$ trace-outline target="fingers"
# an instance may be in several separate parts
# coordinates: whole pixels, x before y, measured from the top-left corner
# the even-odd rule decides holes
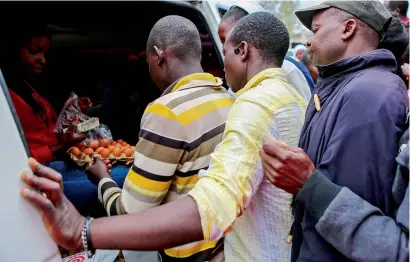
[[[280,144],[276,142],[280,142],[274,139],[268,139],[270,140],[265,140],[265,141],[262,146],[262,149],[269,155],[282,161],[287,159],[289,157],[289,153],[291,153],[286,149],[284,149],[277,145]]]
[[[22,188],[20,192],[23,197],[39,209],[46,215],[50,216],[53,214],[54,206],[52,202],[46,197],[44,196],[40,193],[32,189],[28,188],[24,187],[26,188]]]
[[[62,196],[62,192],[60,186],[60,184],[54,181],[47,178],[41,177],[34,175],[29,172],[23,172],[21,175],[22,180],[28,185],[35,189],[39,190],[45,193],[48,198],[55,204],[58,204],[61,200]]]
[[[39,176],[42,177],[44,177],[53,181],[59,184],[62,184],[63,181],[62,176],[61,174],[50,168],[42,165],[39,163],[33,158],[29,158],[29,165],[33,172],[34,173]]]
[[[109,159],[105,159],[104,161],[103,159],[104,164],[106,165],[109,172],[110,173],[111,173],[112,165]]]
[[[304,150],[298,147],[290,146],[288,149],[289,151],[294,153],[301,154],[299,153],[305,154]]]

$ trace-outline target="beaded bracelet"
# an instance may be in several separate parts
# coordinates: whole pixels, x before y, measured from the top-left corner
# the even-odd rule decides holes
[[[84,251],[87,253],[88,258],[92,258],[96,251],[92,244],[91,239],[90,230],[90,226],[89,226],[91,222],[94,218],[88,217],[86,217],[86,219],[81,235],[83,246]]]

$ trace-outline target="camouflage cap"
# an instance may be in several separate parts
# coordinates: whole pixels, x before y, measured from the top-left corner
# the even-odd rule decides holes
[[[318,12],[326,9],[332,7],[340,9],[354,16],[369,26],[373,29],[379,34],[381,39],[383,38],[385,33],[389,26],[392,19],[392,16],[388,10],[384,7],[382,3],[376,0],[371,1],[327,1],[322,3],[318,5],[307,8],[296,10],[295,14],[302,23],[305,26],[310,29],[314,15]]]

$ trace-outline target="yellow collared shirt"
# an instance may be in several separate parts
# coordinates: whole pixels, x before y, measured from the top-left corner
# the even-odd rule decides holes
[[[286,244],[286,240],[292,221],[290,206],[292,199],[291,195],[275,187],[264,177],[263,170],[259,154],[264,139],[271,137],[285,142],[290,145],[297,145],[303,124],[307,103],[291,85],[287,83],[285,74],[282,69],[267,69],[254,76],[243,89],[237,92],[237,98],[229,113],[222,141],[211,156],[211,161],[208,170],[202,170],[199,174],[200,178],[193,190],[188,193],[196,201],[201,218],[202,227],[205,240],[217,240],[226,234],[224,249],[226,261],[290,261],[290,245]]]

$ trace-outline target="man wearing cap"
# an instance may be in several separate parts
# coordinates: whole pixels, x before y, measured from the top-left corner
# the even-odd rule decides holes
[[[304,64],[286,55],[283,63],[282,68],[285,72],[287,80],[298,92],[305,100],[309,101],[314,88],[314,83],[312,78],[308,70]],[[231,6],[221,19],[221,21],[218,27],[218,34],[222,43],[225,43],[225,38],[230,30],[231,30],[240,19],[250,14],[257,12],[266,11],[262,6],[256,3],[252,2],[243,2]],[[229,90],[232,95],[231,88]]]
[[[337,185],[349,189],[374,206],[378,207],[385,215],[393,216],[394,202],[391,190],[394,176],[395,160],[398,150],[399,139],[404,131],[408,100],[404,83],[395,73],[396,63],[392,53],[384,49],[377,49],[380,42],[389,26],[392,17],[379,1],[329,1],[313,7],[296,11],[297,18],[313,32],[313,36],[307,41],[307,45],[320,74],[315,91],[315,99],[309,104],[299,145],[312,160],[315,168]],[[292,228],[292,261],[344,261],[348,260],[322,237],[315,226],[315,221],[300,202],[296,201],[295,207],[295,221]],[[357,245],[354,241],[347,239],[349,245]]]

